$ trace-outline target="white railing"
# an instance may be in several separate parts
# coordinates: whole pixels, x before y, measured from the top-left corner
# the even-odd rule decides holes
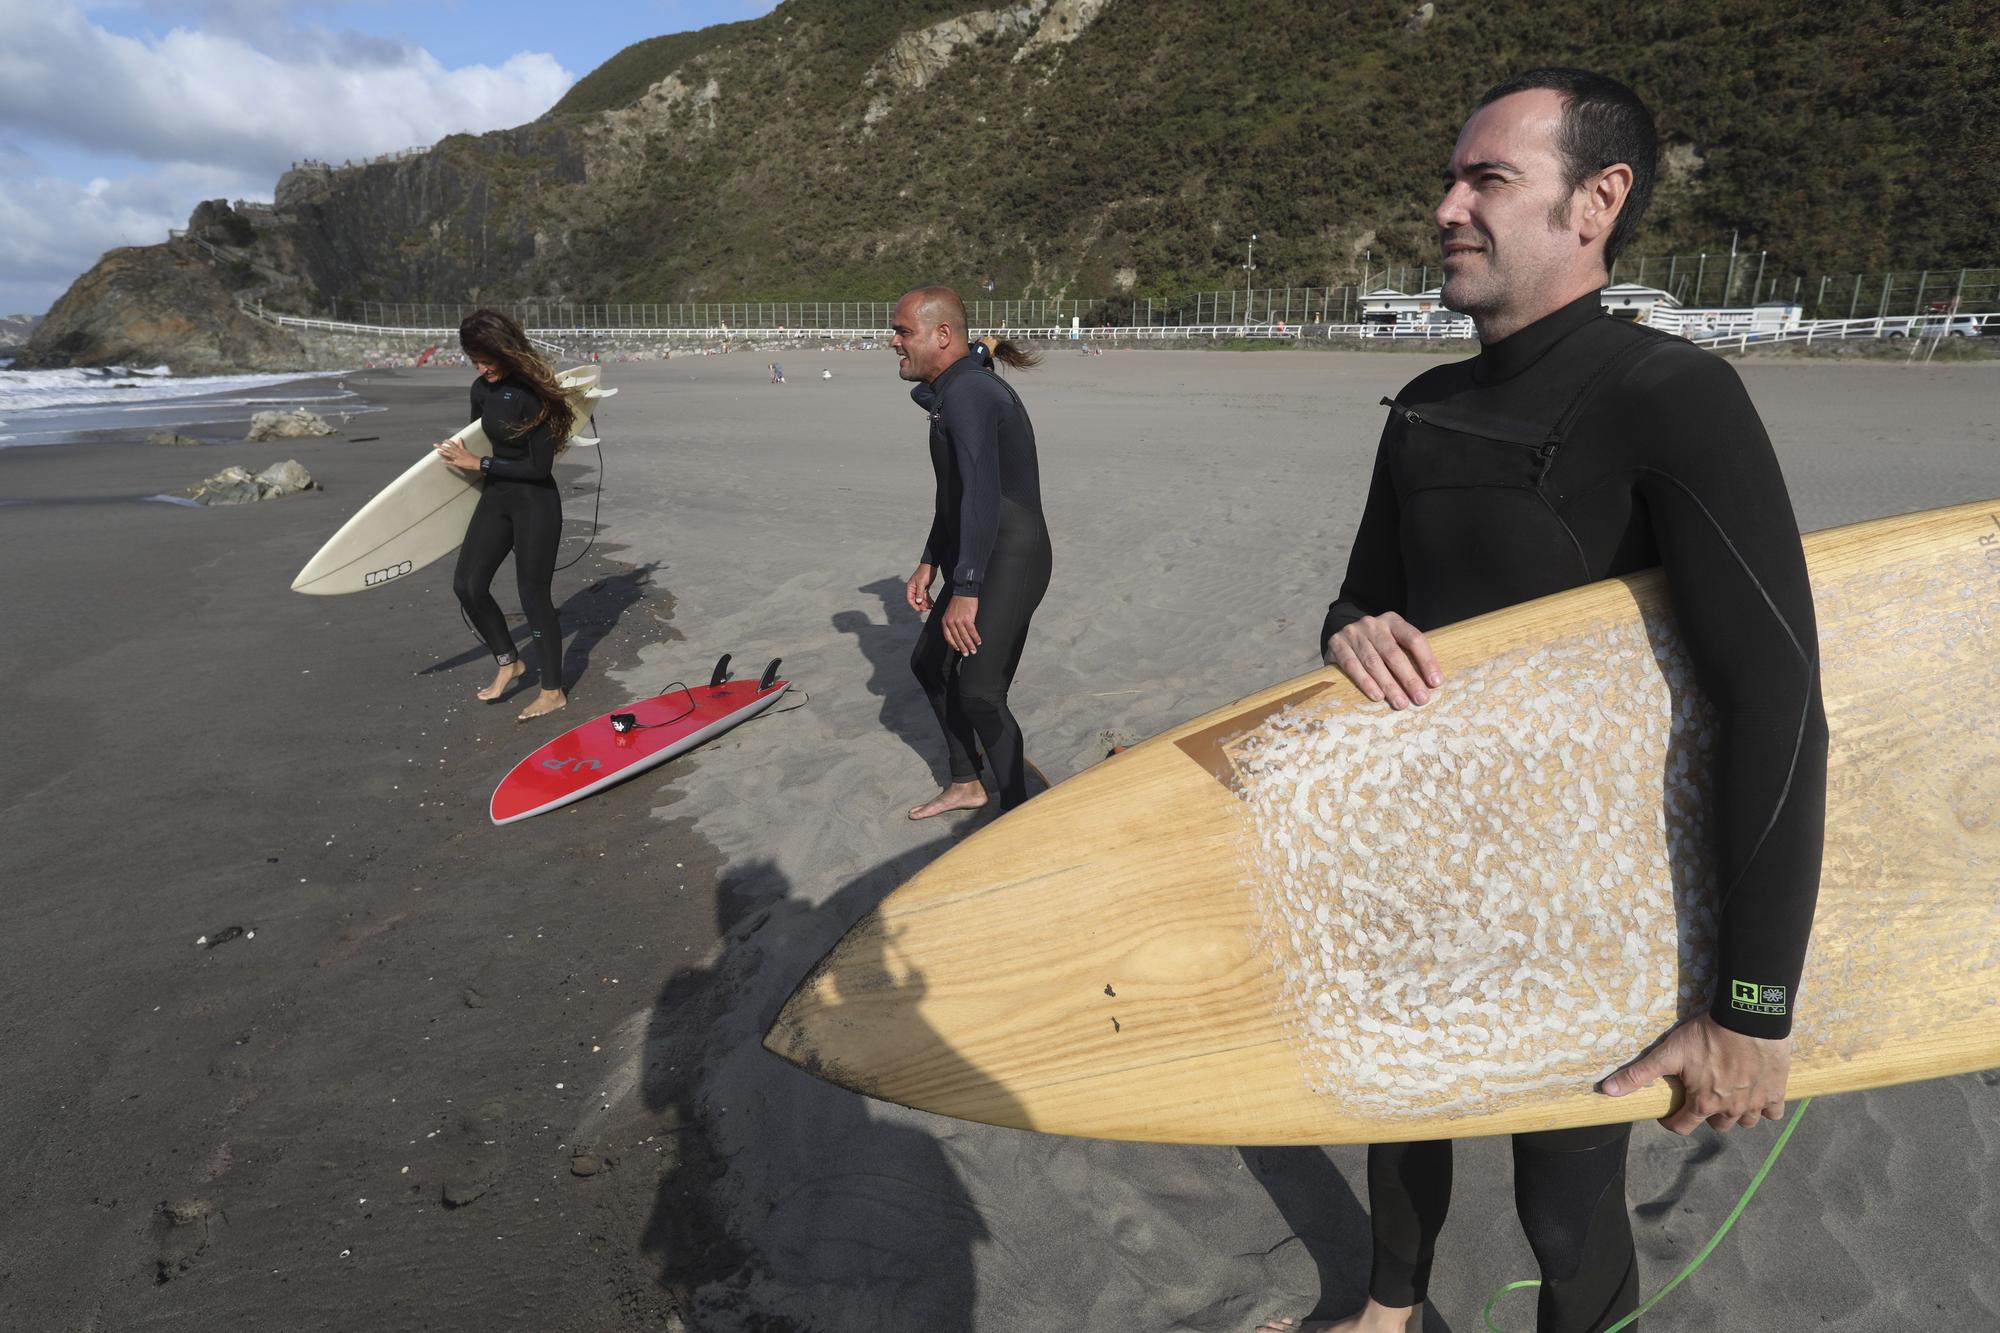
[[[455,344],[458,334],[458,328],[415,328],[407,326],[367,325],[283,314],[264,310],[261,305],[238,300],[237,305],[242,312],[277,327],[322,332],[338,336],[390,336],[414,342],[422,341],[440,344]],[[568,348],[530,332],[529,341],[562,355],[569,355]]]
[[[1462,342],[1475,336],[1469,320],[1447,324],[1224,324],[1016,328],[972,331],[1014,339],[1049,343],[1239,339],[1318,340],[1337,337]],[[1668,329],[1703,347],[1728,350],[1775,343],[1936,336],[1976,327],[1984,336],[2000,336],[2000,314],[1950,316],[1928,315],[1802,322],[1790,327],[1741,327],[1722,332]],[[619,326],[566,326],[537,329],[529,335],[535,342],[562,353],[568,350],[546,336],[556,334],[569,343],[654,343],[663,342],[791,344],[869,341],[887,343],[889,330],[879,327],[784,329],[725,326],[647,328]],[[281,314],[244,302],[243,311],[278,327],[340,335],[456,344],[457,326],[421,327],[357,323]]]
[[[570,340],[723,342],[736,341],[804,343],[838,341],[887,341],[891,331],[884,327],[779,329],[775,328],[737,328],[729,326],[644,328],[623,326],[564,325],[537,330],[535,334],[558,334]],[[1133,338],[1151,340],[1234,338],[1298,339],[1304,332],[1300,327],[1263,324],[1208,324],[1077,328],[1058,326],[989,330],[999,337],[1040,341],[1108,341]],[[279,327],[346,336],[392,337],[410,341],[453,342],[458,336],[457,326],[424,327],[357,323],[276,313],[251,304],[240,305],[246,313]],[[1359,332],[1362,325],[1316,327],[1316,331]]]
[[[1860,339],[1927,338],[1976,332],[1978,336],[2000,336],[2000,314],[1940,315],[1894,316],[1863,319],[1805,321],[1790,327],[1740,328],[1718,333],[1685,332],[1681,335],[1703,348],[1745,350],[1748,346],[1795,342],[1807,343]]]
[[[169,229],[169,240],[184,239],[190,241],[214,259],[221,261],[227,261],[229,257],[223,254],[221,250],[210,242],[186,229]]]

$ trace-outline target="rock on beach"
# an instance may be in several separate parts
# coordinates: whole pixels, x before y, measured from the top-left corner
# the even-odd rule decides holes
[[[252,442],[286,438],[302,438],[332,435],[336,431],[322,418],[302,407],[289,412],[272,410],[256,413],[246,439]]]
[[[306,469],[296,460],[287,460],[270,466],[254,476],[241,466],[227,467],[189,490],[189,497],[204,505],[233,505],[280,498],[316,488],[316,484]]]

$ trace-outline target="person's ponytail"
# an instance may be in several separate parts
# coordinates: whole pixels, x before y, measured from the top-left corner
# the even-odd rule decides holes
[[[1041,354],[1030,350],[1010,340],[996,338],[989,335],[978,340],[985,346],[991,361],[1022,370],[1031,369],[1041,364],[1043,358]]]

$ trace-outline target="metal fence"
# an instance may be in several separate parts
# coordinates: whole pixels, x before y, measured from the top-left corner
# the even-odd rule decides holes
[[[841,327],[642,326],[578,324],[557,326],[533,325],[530,337],[538,345],[567,354],[657,342],[715,344],[746,341],[884,343],[888,332],[883,326]],[[1437,332],[1416,328],[1398,330],[1363,325],[1310,326],[1268,322],[1228,324],[1132,326],[1087,326],[1051,325],[1008,329],[986,328],[974,322],[971,334],[1003,333],[1029,340],[1096,342],[1129,339],[1145,340],[1294,339],[1344,334],[1355,336],[1443,336]],[[456,325],[374,324],[281,314],[253,304],[238,303],[246,313],[278,327],[339,337],[387,338],[444,345],[456,340]]]
[[[1194,326],[1352,322],[1359,320],[1358,286],[1297,287],[1198,292],[1171,298],[1136,297],[1020,299],[975,299],[967,302],[968,323],[978,328],[999,331],[1077,327]],[[792,331],[888,330],[893,316],[894,300],[820,301],[649,303],[492,302],[485,306],[509,314],[525,327],[546,329]],[[452,328],[479,306],[463,303],[378,302],[343,298],[335,301],[327,316],[338,321],[384,327]]]
[[[1805,319],[1848,319],[1927,314],[1950,307],[1968,313],[2000,313],[2000,268],[1917,270],[1857,274],[1777,275],[1760,255],[1623,259],[1614,266],[1613,281],[1658,287],[1687,307],[1745,309],[1771,300],[1799,304]],[[1077,327],[1088,328],[1357,323],[1364,293],[1385,288],[1408,293],[1427,291],[1443,274],[1432,266],[1416,265],[1371,271],[1367,282],[1333,287],[1295,287],[1202,291],[1176,296],[969,300],[969,324],[994,331]],[[526,301],[488,303],[533,329],[785,331],[887,330],[895,304],[890,300],[634,303]],[[452,329],[478,306],[467,303],[388,302],[339,298],[325,314],[334,321],[383,327]]]
[[[1913,356],[1919,343],[1934,345],[1949,337],[2000,337],[2000,314],[1983,314],[1874,316],[1866,318],[1814,320],[1780,328],[1739,327],[1727,331],[1713,332],[1687,326],[1678,331],[1700,347],[1745,350],[1754,345],[1880,339],[1911,339]]]
[[[1780,301],[1801,305],[1806,318],[1859,318],[1924,313],[1950,306],[1972,313],[2000,312],[2000,268],[1947,268],[1854,273],[1789,274],[1772,265],[1764,253],[1651,257],[1613,264],[1612,281],[1657,287],[1675,297],[1683,306],[1747,306]]]

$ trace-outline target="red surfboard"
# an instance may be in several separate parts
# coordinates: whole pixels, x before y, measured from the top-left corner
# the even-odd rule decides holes
[[[494,825],[513,823],[564,806],[654,767],[709,740],[774,705],[790,684],[775,677],[779,662],[774,658],[758,681],[725,681],[729,658],[726,654],[718,663],[709,685],[690,689],[683,685],[586,722],[545,744],[515,766],[494,791],[488,809]]]

